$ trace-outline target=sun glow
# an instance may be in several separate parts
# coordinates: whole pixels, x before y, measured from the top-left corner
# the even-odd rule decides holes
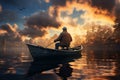
[[[113,29],[111,26],[112,26],[116,23],[114,23],[115,19],[115,17],[113,13],[111,12],[110,14],[107,10],[103,9],[105,10],[96,7],[92,7],[89,3],[85,2],[83,3],[85,4],[76,1],[76,0],[71,2],[70,1],[66,1],[66,5],[64,6],[56,6],[54,5],[49,7],[48,9],[48,13],[50,17],[56,17],[56,21],[60,22],[60,25],[56,27],[57,26],[46,26],[45,28],[41,28],[41,32],[43,30],[47,32],[45,35],[40,37],[38,36],[35,38],[33,40],[34,43],[37,43],[44,46],[51,42],[53,42],[56,37],[62,32],[62,27],[65,26],[67,27],[68,31],[72,36],[73,37],[72,46],[74,46],[75,42],[80,42],[76,44],[86,43],[84,42],[86,42],[86,38],[87,32],[92,30],[92,27],[91,26],[97,27],[98,26],[104,26],[106,25]],[[51,1],[49,0],[44,0],[48,3]],[[76,17],[76,13],[78,12],[79,12],[79,15],[78,13]],[[38,27],[37,25],[36,27]]]

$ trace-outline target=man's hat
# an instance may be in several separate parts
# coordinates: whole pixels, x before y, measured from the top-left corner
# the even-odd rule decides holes
[[[67,30],[67,28],[65,27],[61,28],[64,30]]]

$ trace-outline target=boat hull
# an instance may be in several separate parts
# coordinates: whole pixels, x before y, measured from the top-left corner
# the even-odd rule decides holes
[[[81,49],[77,50],[58,50],[46,48],[40,46],[30,45],[32,44],[27,44],[28,47],[34,61],[35,60],[48,59],[62,59],[66,58],[64,59],[69,58],[77,58],[81,57]]]

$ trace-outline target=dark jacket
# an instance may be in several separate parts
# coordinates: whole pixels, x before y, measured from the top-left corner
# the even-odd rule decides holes
[[[55,41],[56,43],[56,41],[60,41],[61,46],[69,46],[71,41],[72,41],[72,37],[71,36],[67,31],[63,31]]]

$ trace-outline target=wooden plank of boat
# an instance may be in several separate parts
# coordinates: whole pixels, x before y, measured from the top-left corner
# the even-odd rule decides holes
[[[72,57],[80,57],[81,55],[82,47],[81,46],[69,49],[70,50],[58,50],[54,49],[46,48],[43,47],[30,44],[27,44],[29,50],[34,60],[45,59],[60,59]]]

